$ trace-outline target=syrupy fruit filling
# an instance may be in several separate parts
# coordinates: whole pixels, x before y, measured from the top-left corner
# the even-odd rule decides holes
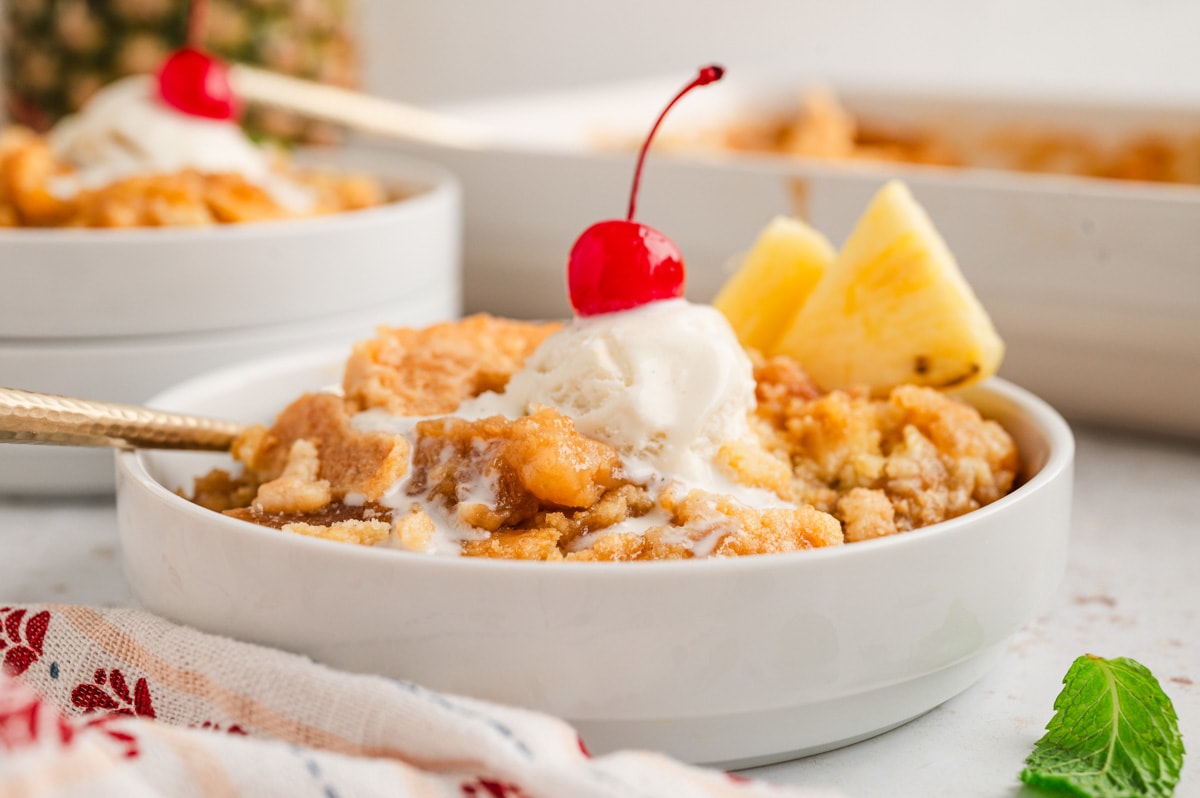
[[[390,523],[392,518],[392,510],[376,503],[367,503],[359,505],[349,505],[342,502],[333,502],[328,505],[311,512],[265,512],[252,506],[231,509],[226,512],[229,516],[261,525],[279,529],[295,524],[304,523],[312,526],[329,527],[344,524],[349,521],[379,521]]]

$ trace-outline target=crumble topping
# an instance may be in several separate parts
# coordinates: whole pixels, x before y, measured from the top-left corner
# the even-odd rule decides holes
[[[1017,449],[1007,431],[958,399],[930,388],[901,386],[882,399],[854,389],[822,393],[792,359],[752,354],[757,406],[748,419],[749,438],[724,443],[714,461],[714,476],[728,481],[728,490],[686,484],[673,476],[628,470],[614,447],[579,433],[572,419],[553,408],[532,406],[520,417],[461,418],[451,415],[465,400],[502,387],[557,325],[512,321],[481,315],[420,330],[381,328],[376,338],[357,344],[347,365],[342,394],[308,393],[286,408],[271,427],[252,427],[232,450],[243,469],[237,477],[220,470],[197,479],[192,499],[217,511],[287,532],[364,545],[386,545],[417,552],[450,552],[466,556],[561,561],[622,561],[740,556],[818,548],[900,533],[961,515],[998,499],[1011,489],[1018,475]]]
[[[975,409],[953,397],[930,388],[908,385],[898,386],[885,399],[872,399],[866,391],[837,391],[815,396],[806,389],[797,390],[796,366],[778,362],[779,358],[756,367],[760,403],[756,413],[766,424],[772,450],[787,456],[793,469],[793,498],[833,514],[846,526],[847,540],[857,540],[910,530],[962,515],[998,499],[1012,490],[1019,468],[1016,445],[999,423],[983,419]]]
[[[409,470],[409,442],[401,435],[377,431],[362,432],[352,426],[346,401],[332,394],[316,393],[303,395],[284,410],[269,430],[259,426],[251,427],[234,446],[234,455],[260,485],[255,501],[261,503],[263,488],[270,488],[273,496],[281,492],[276,485],[318,485],[323,482],[331,499],[342,500],[352,493],[371,501],[377,500]],[[296,507],[281,501],[274,511],[297,511]]]
[[[557,323],[533,323],[498,319],[485,314],[477,314],[456,322],[446,322],[423,329],[380,327],[375,338],[356,344],[346,365],[343,393],[352,412],[378,408],[394,415],[425,416],[451,414],[465,400],[485,392],[502,390],[512,374],[519,370],[527,357],[550,335],[562,326]]]

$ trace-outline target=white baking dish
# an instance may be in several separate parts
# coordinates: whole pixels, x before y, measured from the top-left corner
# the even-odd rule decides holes
[[[888,178],[902,177],[930,213],[1009,345],[1001,374],[1036,391],[1076,421],[1102,423],[1200,437],[1200,294],[1200,187],[999,171],[860,162],[832,162],[767,155],[686,152],[665,147],[652,152],[642,184],[638,217],[675,238],[687,260],[690,298],[708,300],[761,227],[776,213],[801,213],[836,242],[842,241],[874,191]],[[480,153],[438,150],[432,156],[458,173],[465,185],[465,307],[528,317],[558,316],[567,312],[562,269],[577,234],[596,219],[623,216],[635,158],[632,152],[613,151],[612,144],[642,137],[662,105],[690,76],[683,71],[665,78],[563,93],[494,99],[444,108],[497,131],[499,144]],[[836,88],[849,109],[877,120],[933,125],[963,140],[980,139],[991,126],[1089,130],[1102,143],[1147,130],[1200,135],[1200,109],[980,96],[942,96]],[[693,93],[674,110],[662,132],[666,143],[684,131],[796,108],[807,81],[792,75],[740,73],[730,64],[727,80]]]

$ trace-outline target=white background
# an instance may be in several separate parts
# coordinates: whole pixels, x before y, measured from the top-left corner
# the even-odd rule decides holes
[[[783,64],[821,79],[941,88],[982,87],[1069,95],[1200,99],[1200,3],[1193,0],[924,0],[920,2],[885,0],[606,0],[592,3],[575,0],[361,0],[368,89],[388,96],[415,101],[453,99],[675,72],[686,74],[700,64],[715,61],[730,67]]]

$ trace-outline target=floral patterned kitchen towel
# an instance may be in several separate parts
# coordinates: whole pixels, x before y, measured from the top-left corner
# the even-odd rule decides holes
[[[0,606],[0,796],[313,796],[331,798],[383,795],[476,798],[745,796],[829,796],[825,793],[774,786],[683,764],[658,754],[631,751],[591,757],[569,724],[542,714],[429,691],[413,684],[380,677],[339,672],[296,655],[197,632],[140,611],[69,606]]]

